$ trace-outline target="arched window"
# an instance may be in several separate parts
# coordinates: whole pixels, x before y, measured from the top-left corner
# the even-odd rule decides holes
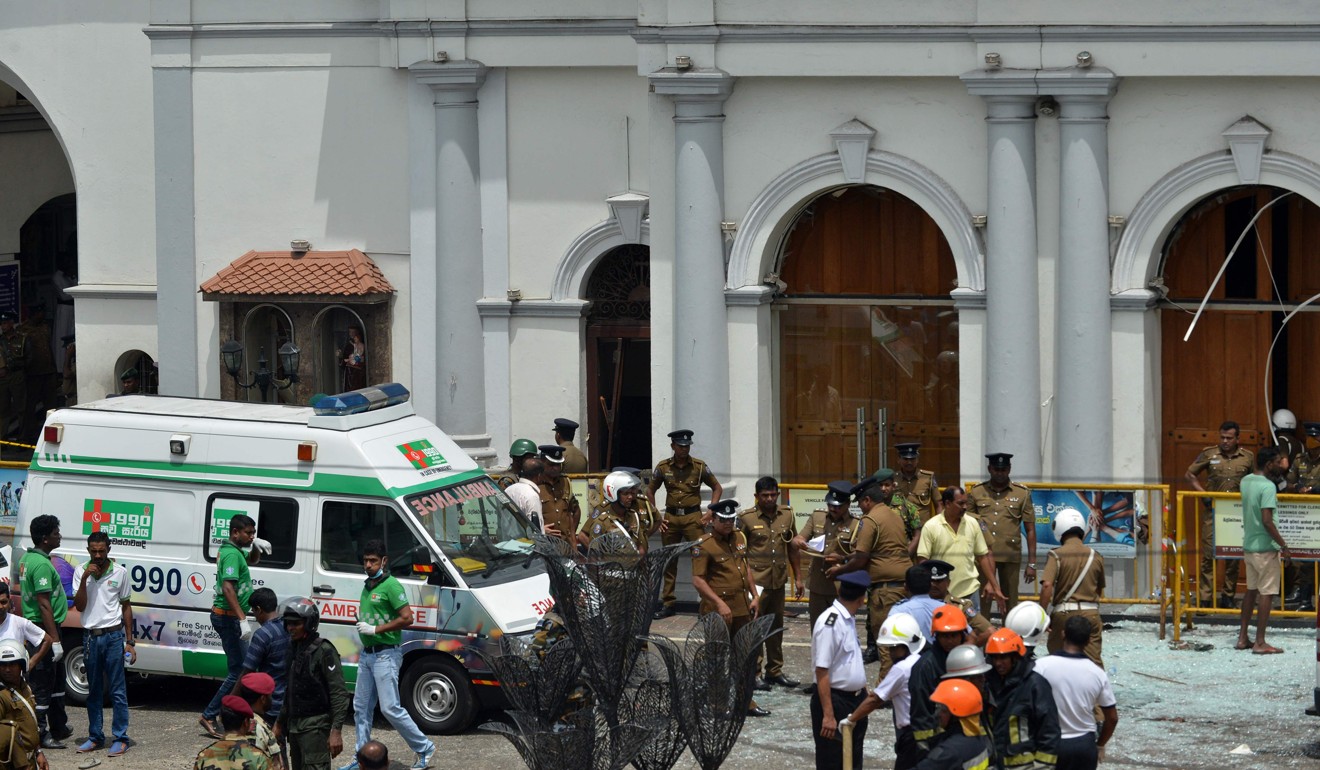
[[[263,359],[266,367],[272,372],[277,380],[286,380],[290,374],[281,368],[278,351],[281,346],[294,340],[294,329],[292,321],[286,312],[276,305],[262,304],[251,309],[243,319],[241,341],[244,347],[244,364],[240,372],[240,378],[248,380],[261,368]],[[285,390],[272,387],[268,389],[265,400],[271,403],[294,403],[291,389]],[[263,400],[260,388],[245,388],[244,400],[259,402]]]
[[[129,394],[156,394],[158,390],[158,372],[156,363],[150,355],[140,350],[130,350],[123,353],[117,358],[114,373],[114,394],[124,395]]]
[[[315,323],[315,345],[313,377],[313,390],[320,393],[333,394],[361,388],[370,383],[372,340],[367,339],[366,324],[356,311],[341,305],[324,308],[317,316]]]

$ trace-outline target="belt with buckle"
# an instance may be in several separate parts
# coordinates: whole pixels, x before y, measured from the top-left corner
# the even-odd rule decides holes
[[[698,512],[702,509],[700,505],[681,508],[674,506],[666,506],[665,511],[669,514],[689,514]]]
[[[878,581],[870,583],[870,588],[884,588],[905,587],[905,581]]]
[[[1075,601],[1068,601],[1055,606],[1053,611],[1071,611],[1098,610],[1099,606],[1098,602]]]
[[[378,645],[363,646],[363,652],[366,653],[375,654],[398,648],[399,645],[383,644]]]
[[[122,621],[113,626],[102,628],[86,629],[86,634],[92,637],[96,637],[122,630],[123,626]]]

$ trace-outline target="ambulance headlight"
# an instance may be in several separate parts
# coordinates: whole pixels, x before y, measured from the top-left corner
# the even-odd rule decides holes
[[[342,416],[356,414],[408,402],[410,398],[410,392],[400,383],[388,383],[326,397],[316,402],[313,406],[315,415],[332,416]]]

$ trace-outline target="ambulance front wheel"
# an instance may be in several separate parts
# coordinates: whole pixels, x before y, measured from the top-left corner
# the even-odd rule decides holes
[[[420,730],[428,734],[458,734],[469,726],[476,714],[476,706],[470,682],[463,667],[449,655],[433,654],[418,660],[404,670],[400,688],[403,704]]]
[[[65,699],[67,703],[77,706],[86,706],[89,692],[89,684],[86,669],[85,649],[79,641],[71,640],[66,637],[65,654],[57,664],[57,672],[62,674],[64,678]]]

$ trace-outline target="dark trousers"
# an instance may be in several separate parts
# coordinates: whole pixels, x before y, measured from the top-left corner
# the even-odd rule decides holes
[[[65,709],[65,685],[62,663],[54,663],[52,654],[47,654],[29,673],[29,681],[36,703],[36,712],[40,734],[44,737],[48,732],[61,737],[68,733],[68,719]],[[35,650],[30,644],[29,653]]]
[[[836,739],[830,740],[821,737],[820,731],[823,720],[823,710],[818,689],[812,693],[810,700],[810,709],[817,770],[841,770],[843,766],[843,747],[841,730]],[[830,690],[835,721],[837,722],[857,708],[865,698],[865,690],[854,693]],[[854,726],[852,734],[852,767],[856,770],[861,770],[863,766],[863,741],[869,720],[863,720]]]
[[[921,760],[921,753],[910,726],[897,729],[895,748],[896,759],[893,770],[911,770],[917,766]]]
[[[242,639],[242,633],[239,619],[232,616],[211,613],[211,623],[220,639],[222,648],[227,658],[227,675],[203,712],[203,716],[209,720],[215,720],[219,714],[223,697],[229,694],[241,673],[247,645]]]
[[[1088,733],[1079,737],[1060,740],[1056,770],[1096,770],[1098,763],[1098,752],[1095,733]]]
[[[771,634],[764,643],[763,648],[764,655],[759,657],[758,670],[763,670],[765,679],[782,675],[784,661],[782,633],[784,618],[786,591],[783,586],[775,588],[762,588],[760,595],[759,616],[772,615],[774,619],[771,628]]]

